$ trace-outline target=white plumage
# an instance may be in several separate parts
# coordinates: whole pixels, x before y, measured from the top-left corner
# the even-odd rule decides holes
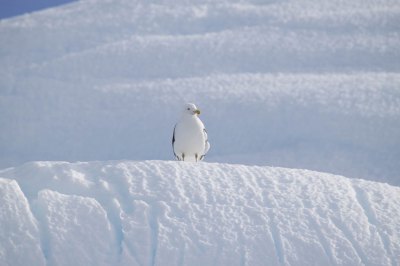
[[[205,129],[204,125],[198,116],[200,114],[200,110],[192,103],[189,103],[185,105],[180,121],[175,125],[173,134],[172,143],[173,149],[175,156],[178,160],[196,162],[202,160],[209,149],[210,145],[208,141],[207,133]]]

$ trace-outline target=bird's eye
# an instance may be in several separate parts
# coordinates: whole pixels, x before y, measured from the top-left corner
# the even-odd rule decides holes
[[[187,110],[190,110],[190,108],[187,108]]]

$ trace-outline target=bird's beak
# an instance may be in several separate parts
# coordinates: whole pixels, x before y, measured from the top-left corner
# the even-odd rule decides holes
[[[199,109],[198,109],[194,111],[195,114],[200,115],[200,113],[201,113]]]

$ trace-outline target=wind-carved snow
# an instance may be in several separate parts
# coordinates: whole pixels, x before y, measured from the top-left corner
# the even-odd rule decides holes
[[[31,163],[1,171],[1,219],[10,229],[1,231],[0,253],[1,265],[24,265],[24,259],[36,261],[39,265],[66,265],[136,265],[384,265],[396,265],[400,263],[400,189],[386,184],[348,178],[305,170],[224,164],[147,161],[141,162],[117,161],[84,163],[44,162]],[[11,245],[12,238],[17,236],[19,245]],[[10,260],[19,257],[21,263]],[[21,230],[18,224],[27,228]]]
[[[115,263],[115,254],[116,252],[115,237],[105,211],[101,205],[93,198],[61,194],[54,191],[40,190],[36,204],[38,219],[42,222],[44,243],[42,247],[48,259],[48,263],[52,265],[73,265],[78,257],[80,265],[111,265]],[[84,186],[84,183],[79,184]]]
[[[398,187],[350,178],[360,178],[400,185],[400,52],[400,9],[397,1],[332,0],[266,1],[185,0],[167,1],[106,1],[90,0],[11,19],[0,21],[0,34],[5,41],[0,43],[0,168],[16,166],[28,161],[44,160],[0,171],[0,265],[334,265],[400,265],[400,192]],[[234,165],[212,163],[188,164],[164,161],[141,161],[147,159],[172,160],[171,141],[173,126],[178,118],[181,104],[194,101],[202,110],[202,119],[207,126],[212,147],[205,161],[240,164]],[[87,161],[111,159],[141,160],[137,162],[127,161],[79,163],[49,162],[45,160]],[[292,169],[265,167],[265,165],[314,170],[331,174]]]
[[[41,240],[39,233],[38,223],[33,214],[29,204],[18,184],[15,180],[12,180],[0,178],[0,222],[1,226],[0,233],[0,265],[45,265],[45,257],[41,249]]]
[[[202,111],[202,119],[207,126],[212,147],[206,159],[213,162],[267,165],[308,169],[400,185],[400,108],[400,71],[399,3],[393,0],[371,1],[355,0],[347,1],[333,0],[265,1],[251,0],[229,1],[224,0],[204,1],[182,0],[169,1],[122,0],[118,1],[83,1],[33,14],[0,21],[0,34],[5,41],[0,43],[0,150],[0,168],[15,166],[28,161],[49,160],[82,161],[121,159],[141,160],[150,159],[166,160],[174,158],[170,144],[173,127],[178,118],[181,104],[194,101]]]

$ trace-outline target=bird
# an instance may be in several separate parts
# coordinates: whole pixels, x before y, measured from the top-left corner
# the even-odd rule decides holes
[[[208,141],[208,137],[207,132],[201,120],[199,119],[200,111],[194,103],[190,103],[185,104],[183,109],[181,118],[176,124],[173,131],[172,144],[174,154],[177,160],[182,161],[197,162],[203,160],[206,154],[210,150],[210,145]]]

